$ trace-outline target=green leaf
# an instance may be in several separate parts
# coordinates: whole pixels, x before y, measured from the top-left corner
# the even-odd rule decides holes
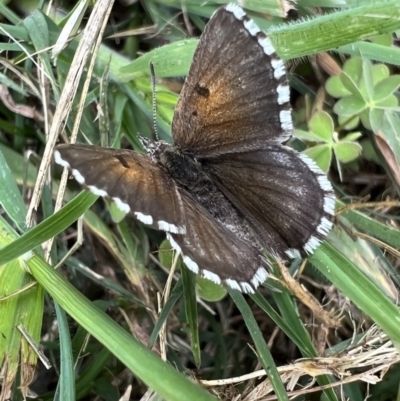
[[[342,137],[340,141],[355,141],[362,137],[362,133],[358,132],[352,132],[346,135],[347,136]]]
[[[332,153],[332,149],[330,145],[322,144],[324,145],[319,145],[312,147],[308,149],[303,152],[313,159],[316,163],[321,169],[323,171],[326,173],[328,172],[331,163]]]
[[[359,116],[355,115],[357,116],[338,116],[338,124],[347,130],[352,130],[356,128],[359,124],[360,120]]]
[[[225,287],[221,286],[199,276],[196,279],[197,288],[197,292],[198,296],[205,300],[209,302],[217,302],[223,299],[227,294],[227,290]]]
[[[359,230],[365,233],[369,234],[373,233],[374,237],[395,248],[398,248],[400,243],[400,230],[394,227],[379,221],[375,218],[367,211],[368,215],[362,211],[356,210],[350,210],[343,213],[342,217],[346,219]],[[339,201],[339,207],[346,205],[340,201]]]
[[[344,87],[355,97],[363,101],[364,97],[364,96],[361,92],[358,86],[358,80],[356,80],[351,76],[344,72],[343,71],[340,75],[340,79]]]
[[[372,72],[373,84],[376,85],[380,82],[391,75],[388,67],[386,65],[382,64],[376,64],[371,66]]]
[[[348,116],[348,117],[356,115],[362,112],[367,106],[366,102],[354,96],[351,96],[340,99],[335,103],[334,110],[335,113],[341,116]]]
[[[342,141],[335,145],[334,150],[335,155],[339,161],[343,163],[347,163],[358,158],[361,153],[362,148],[361,147],[358,143],[352,142]]]
[[[295,58],[333,49],[337,50],[337,47],[346,45],[361,39],[369,38],[379,33],[383,34],[390,33],[399,27],[400,11],[398,7],[398,0],[390,0],[384,2],[378,1],[368,4],[360,1],[361,6],[333,13],[330,13],[320,16],[316,19],[312,19],[276,28],[269,33],[270,38],[273,38],[273,43],[279,56],[284,60]],[[279,36],[279,40],[274,38]]]
[[[0,296],[2,300],[0,310],[0,331],[1,335],[0,348],[0,355],[7,355],[7,368],[2,377],[3,382],[12,383],[18,372],[18,377],[31,377],[32,369],[37,365],[38,355],[28,343],[17,327],[22,326],[29,335],[34,344],[39,344],[41,338],[44,302],[44,289],[39,285],[35,285],[27,291],[21,291],[25,286],[34,284],[34,279],[27,271],[24,259],[20,257],[0,266]],[[4,249],[15,241],[17,235],[4,218],[0,214],[0,249]],[[11,400],[16,398],[12,395]]]
[[[380,101],[386,98],[390,95],[392,94],[399,88],[400,84],[400,75],[392,75],[382,80],[375,86],[374,91],[374,95],[373,97],[375,101]]]
[[[160,245],[159,247],[159,251],[158,255],[160,263],[165,267],[168,269],[170,269],[172,265],[174,256],[174,251],[169,241],[168,240],[164,240]],[[181,263],[181,259],[180,257],[178,263],[176,267],[180,269]]]
[[[357,83],[361,80],[362,74],[362,58],[360,57],[352,57],[344,63],[343,68],[343,72],[345,72],[353,81]]]
[[[338,98],[345,97],[351,95],[350,91],[346,89],[341,80],[340,75],[336,75],[338,76],[333,76],[331,77],[326,81],[325,88],[328,94],[329,94],[333,97]]]
[[[363,58],[362,63],[363,61],[362,81],[361,79],[360,86],[360,90],[364,95],[364,99],[369,100],[373,99],[374,83],[372,68],[372,64],[370,60],[365,58]]]
[[[170,77],[178,77],[186,75],[192,62],[193,55],[199,41],[195,39],[189,39],[176,42],[161,47],[151,51],[140,57],[131,63],[119,69],[119,79],[123,82],[129,81],[141,76],[149,76],[150,71],[149,66],[150,61],[153,62],[155,73],[157,78]]]
[[[373,131],[373,132],[377,132],[381,129],[383,121],[384,110],[382,109],[380,109],[374,108],[370,110],[369,115],[369,119],[370,125]]]
[[[394,159],[391,164],[392,171],[397,169],[397,175],[399,175],[400,157],[400,117],[399,113],[394,113],[388,110],[384,112],[382,128],[379,133],[380,138],[385,141],[391,152]],[[389,155],[386,155],[387,160]]]
[[[312,132],[308,131],[301,130],[299,129],[295,129],[294,131],[294,135],[299,139],[304,141],[315,142],[319,142],[321,141],[319,137]]]
[[[55,308],[59,334],[60,350],[60,379],[57,387],[55,400],[76,401],[76,385],[73,356],[71,340],[68,321],[67,317],[63,309],[55,302]]]
[[[328,143],[332,141],[332,137],[334,129],[334,124],[332,119],[330,115],[324,111],[319,111],[314,114],[311,118],[308,125],[310,129],[315,135],[320,140],[317,142],[326,142]]]
[[[25,26],[21,25],[17,26],[14,26],[7,24],[0,23],[0,32],[9,38],[13,38],[17,40],[20,40],[24,42],[29,42],[29,34]]]
[[[6,75],[4,73],[0,72],[0,83],[2,83],[8,87],[9,88],[24,96],[24,97],[28,97],[29,96],[27,91],[13,80],[14,79],[11,79]]]
[[[387,108],[393,108],[398,106],[398,101],[397,97],[393,94],[387,97],[383,100],[376,104],[376,107]]]

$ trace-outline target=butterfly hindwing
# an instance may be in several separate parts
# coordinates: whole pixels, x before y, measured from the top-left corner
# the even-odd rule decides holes
[[[291,149],[280,145],[271,145],[263,149],[233,154],[221,155],[213,159],[208,158],[203,161],[203,165],[208,174],[212,177],[219,188],[245,217],[259,237],[267,250],[280,257],[286,257],[297,251],[311,252],[330,229],[332,216],[334,208],[334,197],[332,188],[326,177],[313,161],[304,155],[300,155]]]
[[[180,190],[184,207],[186,226],[186,235],[167,234],[169,239],[174,248],[182,253],[185,264],[192,271],[218,284],[225,284],[232,288],[245,292],[251,292],[266,280],[268,276],[266,260],[258,249],[248,242],[242,240],[216,220],[184,190]]]

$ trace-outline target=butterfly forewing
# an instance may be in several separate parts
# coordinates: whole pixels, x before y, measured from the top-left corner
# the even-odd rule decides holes
[[[191,153],[197,157],[241,150],[259,145],[267,140],[281,142],[291,135],[292,124],[290,115],[289,92],[283,63],[277,56],[271,42],[245,14],[241,8],[231,4],[216,12],[205,28],[196,51],[175,112],[172,125],[174,143],[181,149]]]
[[[175,183],[170,176],[147,156],[133,151],[109,149],[87,145],[59,145],[55,152],[55,159],[58,164],[70,168],[75,179],[97,195],[108,197],[116,202],[117,206],[126,213],[131,212],[142,222],[155,228],[171,232],[184,233],[185,229],[184,214],[182,210],[182,202]]]

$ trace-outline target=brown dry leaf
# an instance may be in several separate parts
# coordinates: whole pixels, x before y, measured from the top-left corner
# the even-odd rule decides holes
[[[338,75],[342,72],[342,68],[340,66],[336,61],[329,53],[326,52],[322,52],[318,54],[317,53],[316,58],[317,63],[328,75],[333,76]]]
[[[397,160],[395,155],[388,144],[385,136],[382,131],[378,131],[375,135],[375,140],[376,144],[384,158],[385,158],[386,162],[390,169],[397,184],[400,186],[400,170],[399,161]]]
[[[0,99],[8,109],[15,113],[16,113],[28,118],[43,122],[44,120],[43,114],[34,108],[23,104],[15,103],[14,100],[9,92],[8,87],[0,83]]]
[[[299,282],[292,277],[285,266],[281,263],[277,263],[278,268],[282,276],[280,283],[290,291],[296,298],[310,309],[313,313],[316,319],[322,322],[325,327],[330,328],[340,327],[340,320],[325,311],[312,295],[303,287],[301,286]]]

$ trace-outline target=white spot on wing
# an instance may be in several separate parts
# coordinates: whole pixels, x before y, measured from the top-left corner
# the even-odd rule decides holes
[[[241,287],[239,286],[238,282],[232,279],[226,279],[225,281],[226,285],[235,290],[241,291]]]
[[[272,59],[271,62],[271,64],[274,69],[274,77],[278,80],[283,76],[285,75],[285,67],[283,61],[280,59]]]
[[[78,170],[74,169],[72,169],[71,172],[77,182],[82,185],[85,183],[85,179],[84,178]]]
[[[208,270],[203,270],[202,272],[202,276],[207,279],[217,284],[221,284],[221,280],[219,276],[216,274]],[[196,265],[197,267],[197,264]]]
[[[270,56],[275,53],[275,49],[271,41],[268,37],[263,37],[258,39],[259,44],[261,45],[266,55]]]
[[[186,232],[186,231],[185,227],[179,227],[175,225],[162,220],[161,220],[159,221],[158,222],[158,226],[160,230],[164,230],[165,231],[174,233],[179,234],[185,234]]]
[[[335,200],[334,196],[326,196],[324,199],[324,212],[330,215],[332,215],[334,214],[335,206]]]
[[[299,156],[302,161],[309,167],[311,171],[321,176],[317,177],[317,179],[323,178],[327,181],[328,181],[324,173],[323,172],[314,161],[310,157],[303,153],[300,153]]]
[[[321,241],[317,237],[313,236],[312,235],[304,246],[304,248],[307,253],[311,253],[320,245]]]
[[[130,211],[130,207],[127,203],[123,202],[120,198],[114,197],[112,199],[115,203],[118,208],[119,209],[123,212],[125,213],[129,213]]]
[[[320,186],[324,191],[328,191],[332,192],[333,190],[331,183],[329,181],[325,175],[322,175],[317,178]]]
[[[245,27],[252,36],[256,36],[260,31],[259,27],[254,22],[254,21],[250,19],[250,20],[245,21],[244,24]]]
[[[136,215],[137,219],[143,223],[148,225],[152,225],[153,224],[153,220],[152,216],[148,215],[144,215],[143,213],[139,212],[135,212],[134,214]]]
[[[190,270],[196,274],[200,273],[199,272],[199,267],[197,263],[193,261],[190,257],[186,256],[183,256],[183,260],[185,264]]]
[[[333,223],[326,218],[327,217],[322,217],[321,221],[318,227],[317,228],[317,232],[318,232],[323,236],[327,235],[332,227]]]
[[[254,289],[249,283],[245,282],[240,282],[239,284],[242,289],[242,292],[245,293],[255,293],[255,291]]]
[[[259,267],[251,281],[252,285],[253,283],[254,288],[256,288],[261,284],[265,282],[269,275],[267,271],[264,267]]]
[[[229,3],[226,7],[226,10],[234,14],[234,15],[238,20],[242,20],[243,18],[246,14],[242,8],[237,5],[233,3]]]
[[[294,248],[291,248],[285,251],[285,252],[289,257],[293,259],[298,258],[302,257],[301,256],[300,251]]]
[[[278,93],[278,104],[281,105],[285,103],[289,102],[290,94],[290,90],[288,85],[278,85],[277,91]]]
[[[172,236],[168,233],[167,234],[167,238],[171,244],[171,245],[177,252],[181,254],[182,253],[181,248],[176,242]]]
[[[55,150],[54,153],[54,158],[55,162],[63,167],[71,168],[70,164],[62,158],[60,152],[57,150]],[[78,183],[82,185],[85,183],[85,179],[84,178],[79,171],[75,169],[71,169],[71,172],[73,176]]]
[[[293,124],[290,110],[282,110],[279,115],[282,129],[285,130],[293,130]]]
[[[87,188],[93,193],[96,195],[104,197],[108,196],[108,194],[103,190],[96,187],[92,185],[89,185]]]
[[[70,164],[63,159],[62,158],[60,152],[57,150],[55,150],[54,153],[54,158],[55,162],[63,167],[70,167]]]

